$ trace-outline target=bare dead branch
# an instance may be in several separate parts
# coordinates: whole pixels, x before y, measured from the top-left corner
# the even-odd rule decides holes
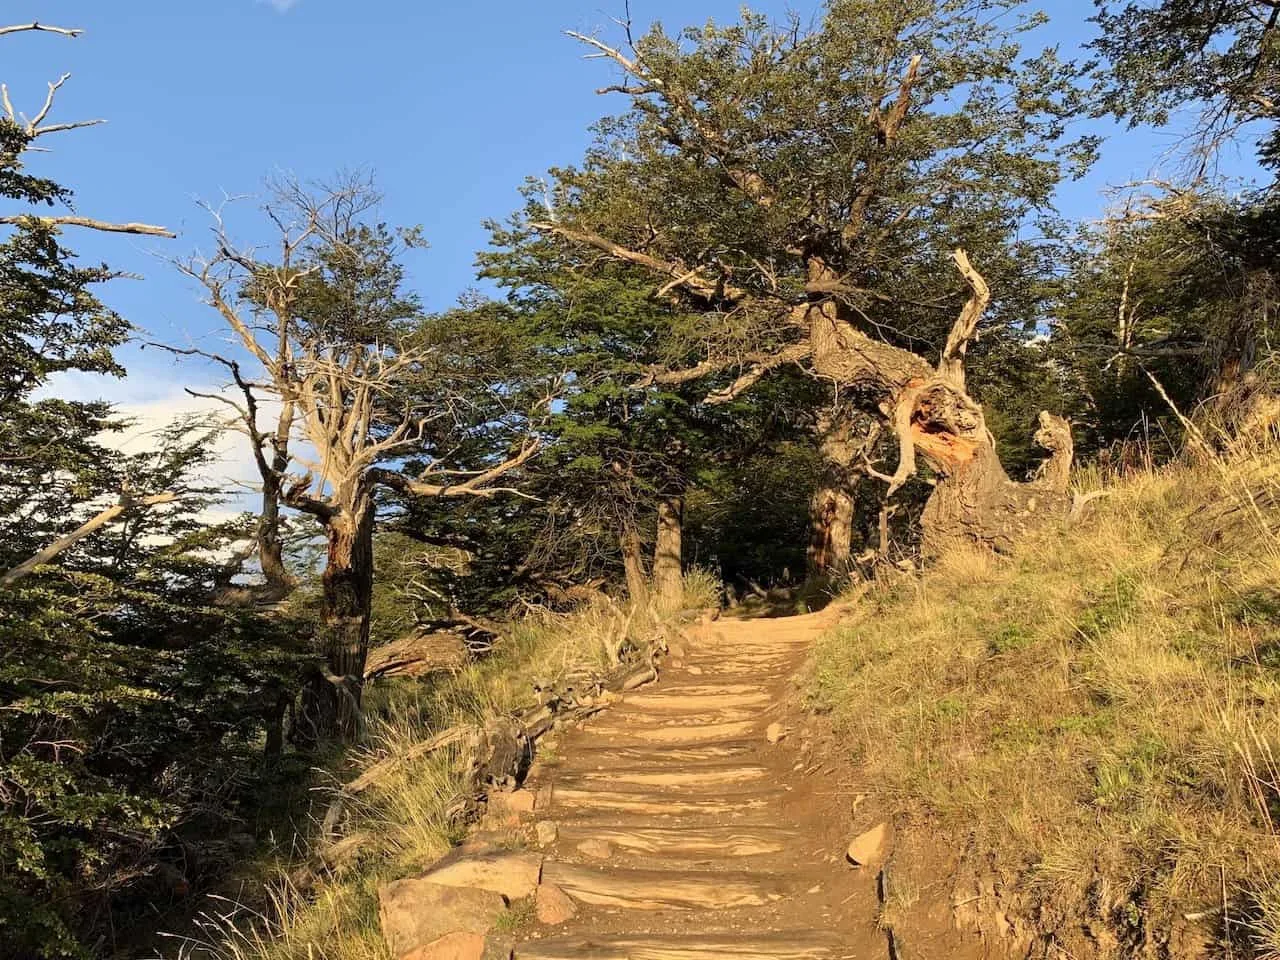
[[[84,32],[83,28],[67,28],[43,24],[36,22],[25,24],[0,27],[0,36],[3,36],[20,32],[47,32],[73,38],[81,36]]]
[[[976,338],[978,325],[990,303],[991,295],[989,286],[982,276],[971,264],[964,249],[957,249],[953,255],[955,263],[971,289],[972,293],[950,331],[938,365],[938,375],[961,390],[965,388],[964,360],[969,343]]]
[[[13,225],[39,224],[47,227],[76,226],[107,232],[176,238],[175,233],[163,227],[140,223],[114,223],[86,217],[69,215],[59,216],[38,216],[24,214],[0,216],[0,224]]]
[[[102,511],[72,532],[60,538],[27,560],[8,571],[0,579],[0,584],[10,585],[27,576],[40,566],[47,564],[57,556],[95,532],[135,511],[145,510],[153,506],[177,500],[179,495],[170,491],[135,499],[127,490],[122,492],[118,503]]]

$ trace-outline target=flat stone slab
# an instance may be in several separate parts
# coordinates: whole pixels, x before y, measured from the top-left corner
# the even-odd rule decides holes
[[[593,732],[598,736],[615,738],[629,744],[655,744],[688,745],[709,744],[735,740],[750,736],[757,725],[753,720],[727,723],[715,723],[684,727],[661,727],[619,724],[603,724],[595,727]]]
[[[768,770],[760,766],[730,765],[717,764],[665,770],[643,769],[629,769],[587,772],[571,778],[561,778],[558,782],[568,785],[568,780],[616,785],[629,785],[674,788],[718,787],[757,782],[768,778]]]
[[[602,824],[598,825],[565,824],[561,828],[561,836],[567,843],[574,844],[593,839],[603,841],[620,850],[651,855],[704,857],[710,855],[729,857],[745,857],[783,852],[797,836],[794,832],[766,827],[741,828],[736,826],[664,827]]]
[[[838,938],[824,934],[798,931],[762,935],[735,934],[688,936],[639,935],[629,936],[609,936],[542,941],[520,945],[516,948],[516,960],[713,960],[718,957],[733,960],[836,960],[852,956],[842,950]]]
[[[544,879],[559,887],[573,899],[593,905],[619,907],[638,910],[695,909],[703,908],[722,909],[765,905],[784,897],[784,884],[773,876],[741,873],[646,870],[598,869],[550,860],[544,866]]]
[[[648,693],[625,697],[623,702],[627,707],[646,710],[658,713],[697,713],[725,709],[745,709],[766,707],[774,702],[774,698],[763,690],[733,693],[676,693],[666,692],[668,688],[662,687],[663,692]]]
[[[432,866],[420,879],[445,886],[470,888],[495,892],[510,900],[519,899],[533,894],[539,882],[543,858],[536,854],[506,852],[470,853],[455,852]]]
[[[660,794],[631,793],[557,786],[553,801],[556,806],[577,809],[602,810],[643,814],[679,816],[698,814],[732,816],[752,810],[759,810],[768,804],[768,796],[736,796],[731,799],[713,797],[703,798],[673,797]]]

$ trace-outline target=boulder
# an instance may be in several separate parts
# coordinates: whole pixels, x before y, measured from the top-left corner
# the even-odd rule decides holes
[[[776,744],[786,737],[787,731],[783,724],[779,722],[774,722],[769,725],[766,730],[766,739],[771,744]]]
[[[540,847],[545,847],[555,843],[558,837],[558,824],[554,821],[548,820],[538,821],[536,828],[536,839]]]
[[[507,791],[495,791],[490,794],[489,801],[491,806],[502,809],[510,813],[518,815],[533,812],[535,805],[535,796],[531,791],[522,789]]]
[[[535,908],[538,921],[544,924],[553,925],[564,923],[576,916],[577,909],[574,903],[562,889],[554,884],[544,883],[538,887],[535,899]]]
[[[495,892],[511,901],[533,895],[540,879],[543,858],[537,854],[500,851],[479,853],[466,853],[458,851],[447,856],[430,868],[421,878],[432,883]]]
[[[888,824],[883,822],[854,838],[849,845],[846,854],[848,860],[856,866],[874,867],[884,862],[890,848],[890,833]]]
[[[413,950],[403,956],[399,960],[485,960],[486,939],[483,935],[471,932],[457,932],[446,935],[431,943]]]
[[[382,933],[394,957],[403,957],[420,948],[429,947],[450,934],[467,933],[485,935],[506,911],[506,903],[500,894],[492,891],[444,885],[419,878],[410,878],[389,883],[379,889],[379,915]]]

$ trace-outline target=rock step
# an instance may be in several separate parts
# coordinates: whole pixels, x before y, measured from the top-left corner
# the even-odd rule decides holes
[[[561,774],[556,777],[556,785],[571,786],[586,784],[606,784],[612,787],[629,786],[679,788],[715,788],[732,785],[755,784],[769,777],[768,768],[756,765],[727,764],[717,761],[692,764],[666,765],[659,767],[651,766],[640,768],[602,769],[567,775]]]
[[[713,960],[718,957],[733,960],[834,960],[852,956],[843,951],[838,937],[805,931],[797,931],[755,935],[732,934],[685,936],[639,935],[546,940],[519,945],[516,949],[516,960]]]
[[[611,791],[566,787],[556,784],[552,790],[551,809],[585,809],[625,813],[676,816],[701,815],[734,817],[760,810],[767,806],[771,799],[781,794],[781,790],[743,797],[740,791],[731,799],[716,797],[674,797],[664,794]]]
[[[761,744],[756,738],[685,747],[648,747],[641,745],[602,744],[588,740],[573,750],[571,757],[576,769],[609,770],[616,764],[650,766],[655,764],[670,765],[730,759],[757,751]],[[562,764],[557,764],[554,769],[559,770],[566,769]]]
[[[651,694],[645,693],[625,696],[623,702],[631,702],[644,696],[676,698],[685,698],[697,696],[727,696],[762,695],[771,699],[769,692],[759,683],[742,683],[710,682],[676,679],[669,679],[664,676],[658,688]]]
[[[786,885],[773,875],[738,872],[704,872],[607,868],[601,869],[558,861],[548,860],[543,864],[542,881],[558,887],[575,900],[587,904],[640,910],[687,909],[722,909],[765,905],[783,899],[787,892]]]
[[[595,736],[612,738],[616,744],[629,746],[649,744],[682,745],[709,745],[735,741],[749,737],[759,725],[756,721],[739,721],[724,723],[713,723],[688,727],[667,727],[605,722],[591,726],[591,731]]]
[[[572,846],[587,841],[601,841],[626,852],[674,857],[694,857],[712,855],[737,858],[780,853],[797,837],[796,833],[766,825],[760,827],[726,826],[640,826],[633,823],[623,824],[564,823],[559,826],[559,841]]]
[[[741,722],[755,719],[766,715],[767,708],[725,708],[703,712],[664,712],[654,711],[646,707],[624,704],[608,712],[608,716],[611,720],[631,725],[665,726],[663,727],[709,725]]]
[[[671,688],[664,685],[659,692],[638,694],[624,697],[623,704],[627,709],[641,709],[659,713],[700,713],[717,710],[758,708],[770,706],[776,699],[764,690],[730,693],[689,693],[669,692]]]

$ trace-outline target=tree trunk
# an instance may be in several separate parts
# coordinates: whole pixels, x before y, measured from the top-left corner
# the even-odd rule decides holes
[[[265,594],[272,599],[281,599],[289,594],[296,587],[296,581],[290,574],[283,560],[283,544],[280,532],[280,522],[279,481],[274,479],[264,482],[262,508],[257,527],[257,548],[260,566],[266,582]]]
[[[297,582],[290,574],[283,560],[283,544],[280,532],[281,516],[280,512],[281,482],[290,463],[288,447],[294,415],[294,405],[287,401],[282,408],[274,435],[270,439],[273,452],[269,470],[263,472],[263,496],[262,509],[257,528],[259,562],[266,582],[266,594],[273,599],[283,599],[295,589]]]
[[[655,588],[659,602],[665,610],[673,610],[679,607],[683,597],[682,558],[682,534],[684,501],[682,496],[663,497],[658,504],[656,545],[653,571]]]
[[[811,580],[831,578],[847,571],[850,562],[854,505],[851,494],[842,486],[823,486],[816,491],[810,502],[810,540],[807,552],[808,574]]]
[[[956,542],[977,543],[1006,550],[1024,527],[1050,509],[1066,509],[1065,479],[1070,471],[1070,429],[1066,422],[1046,413],[1041,416],[1042,430],[1048,416],[1053,436],[1068,438],[1066,449],[1051,448],[1052,458],[1043,480],[1027,484],[1013,484],[1002,467],[980,405],[967,393],[963,365],[964,354],[990,299],[987,285],[960,250],[955,260],[973,292],[955,324],[936,368],[914,353],[874,339],[855,328],[832,300],[817,300],[796,308],[802,314],[796,318],[808,326],[814,372],[843,386],[884,397],[881,409],[892,423],[899,440],[899,466],[889,481],[890,496],[915,472],[917,450],[940,476],[922,517],[925,552],[933,554]],[[810,279],[819,285],[839,279],[815,256],[809,263]]]
[[[623,531],[620,539],[625,575],[629,596],[634,604],[647,605],[649,598],[648,578],[646,573],[641,540],[638,533],[634,529],[628,528]]]
[[[852,436],[853,422],[846,410],[822,413],[817,422],[819,448],[823,462],[823,481],[810,499],[810,538],[807,553],[808,576],[810,580],[825,580],[846,573],[851,564],[854,511],[853,487],[858,471],[852,463],[863,447]]]
[[[359,731],[361,694],[369,643],[373,572],[373,538],[374,504],[371,491],[361,484],[361,488],[346,496],[340,496],[340,502],[351,504],[328,520],[326,527],[328,546],[327,564],[323,573],[322,632],[323,650],[330,675],[329,679],[339,692],[337,730],[346,741],[354,741]]]

